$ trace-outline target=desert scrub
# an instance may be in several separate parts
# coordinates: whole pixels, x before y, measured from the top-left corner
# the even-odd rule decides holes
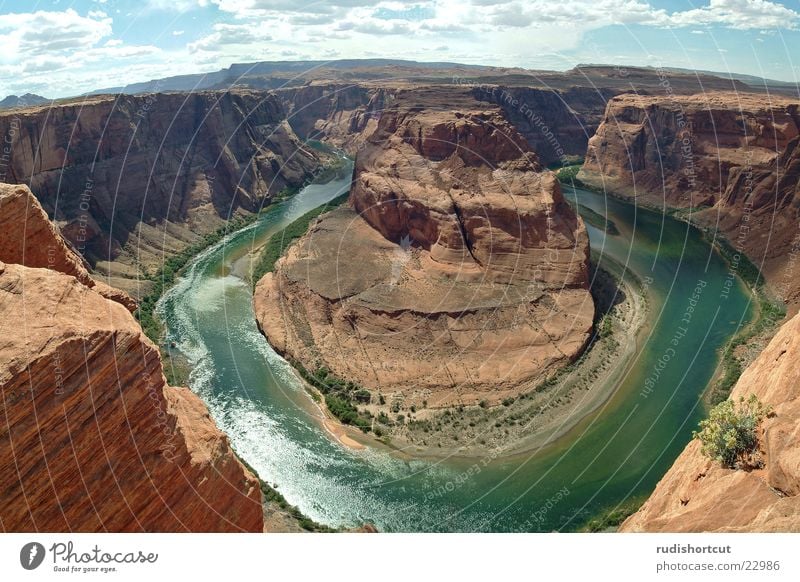
[[[312,372],[308,370],[296,361],[291,362],[302,378],[322,394],[327,408],[331,414],[344,424],[354,426],[366,434],[372,430],[372,414],[357,409],[355,403],[369,403],[372,399],[371,393],[359,385],[350,381],[346,381],[335,376],[326,367],[321,367]],[[378,422],[384,422],[379,415]],[[315,400],[320,400],[318,395]]]
[[[757,429],[762,420],[771,413],[771,407],[762,403],[756,396],[751,394],[747,401],[741,396],[737,402],[727,400],[719,404],[712,409],[708,418],[700,422],[700,430],[693,433],[693,437],[699,439],[702,444],[702,453],[727,468],[740,468],[750,466],[750,459],[758,443]]]
[[[570,165],[563,166],[555,171],[557,177],[559,181],[580,187],[581,181],[577,179],[577,175],[582,167],[582,163],[578,163]]]
[[[721,376],[710,389],[709,400],[711,404],[717,404],[725,400],[743,372],[746,363],[736,352],[741,346],[745,346],[755,338],[771,333],[786,316],[786,309],[784,304],[768,294],[763,276],[757,267],[741,252],[724,239],[710,239],[716,246],[722,256],[745,284],[755,293],[758,309],[758,319],[743,329],[732,338],[722,350],[721,359]],[[705,238],[709,241],[710,233],[704,231]]]

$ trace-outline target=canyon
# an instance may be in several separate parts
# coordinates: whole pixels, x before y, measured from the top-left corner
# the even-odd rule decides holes
[[[189,390],[166,385],[157,347],[145,337],[131,313],[162,262],[237,216],[248,216],[306,183],[331,158],[305,140],[318,140],[346,151],[356,160],[350,202],[320,218],[256,286],[254,304],[259,326],[276,350],[312,371],[321,367],[406,407],[492,406],[536,388],[582,353],[593,330],[594,308],[589,289],[589,243],[584,223],[566,203],[557,180],[544,166],[586,159],[578,178],[588,185],[687,217],[716,237],[720,234],[763,271],[771,292],[795,311],[800,303],[796,259],[800,244],[800,118],[797,98],[761,92],[737,80],[634,68],[580,67],[566,73],[382,64],[343,70],[321,67],[289,84],[290,69],[253,69],[230,91],[225,74],[197,93],[157,92],[181,87],[157,80],[149,93],[90,96],[49,106],[23,107],[0,113],[0,131],[10,145],[0,163],[1,181],[31,186],[0,187],[0,289],[3,413],[11,420],[0,434],[0,459],[4,463],[0,525],[5,531],[250,531],[281,528],[297,526],[263,501],[257,477],[241,463],[200,399]],[[797,376],[791,366],[800,322],[789,320],[738,381],[731,397],[754,393],[776,409],[760,434],[764,468],[749,473],[712,467],[691,441],[641,510],[626,521],[622,531],[797,531]]]
[[[258,211],[281,192],[294,191],[308,180],[321,163],[320,154],[302,144],[287,123],[280,101],[272,94],[238,91],[230,92],[169,93],[87,97],[52,106],[44,105],[10,110],[0,116],[0,134],[6,139],[1,181],[27,184],[65,237],[105,282],[138,297],[150,291],[148,279],[166,259],[222,226],[233,217]]]
[[[588,144],[586,160],[578,176],[582,182],[652,207],[684,209],[677,212],[716,237],[722,236],[733,248],[731,271],[739,269],[738,253],[746,255],[759,269],[768,283],[768,292],[787,305],[791,314],[800,307],[800,279],[797,275],[797,256],[800,239],[800,100],[774,95],[767,97],[744,93],[711,92],[692,96],[619,95],[610,100],[602,122]],[[625,522],[620,531],[798,531],[798,485],[797,400],[800,383],[792,358],[800,348],[797,315],[783,324],[761,354],[747,367],[729,396],[734,400],[754,394],[775,409],[759,430],[759,452],[764,466],[752,471],[724,469],[701,454],[699,440],[691,441],[642,508]]]
[[[219,77],[206,76],[209,86],[220,90],[233,85],[273,89],[283,103],[294,131],[303,139],[322,139],[354,155],[366,137],[373,132],[383,109],[399,91],[434,90],[443,95],[469,90],[475,98],[501,107],[507,120],[523,135],[544,165],[573,161],[584,157],[588,142],[603,120],[607,102],[616,95],[633,93],[662,95],[665,81],[676,95],[691,95],[710,90],[723,91],[757,92],[760,87],[708,74],[632,67],[580,66],[565,72],[537,71],[491,67],[468,67],[445,63],[435,67],[421,63],[405,62],[394,65],[366,60],[354,65],[345,61],[301,70],[288,63],[266,63],[250,65],[235,65]],[[135,87],[139,91],[151,90],[171,80],[155,81]],[[235,83],[224,81],[235,77]],[[185,84],[187,79],[174,80]]]
[[[800,244],[800,100],[774,95],[767,97],[745,93],[710,92],[696,95],[649,96],[629,94],[610,99],[602,122],[588,144],[586,160],[577,178],[585,183],[662,209],[683,208],[692,221],[717,236],[721,235],[760,269],[780,299],[795,309],[800,299],[800,280],[796,272],[796,257]]]
[[[274,348],[311,370],[323,368],[405,405],[439,407],[485,402],[490,406],[534,388],[580,354],[589,340],[594,314],[588,275],[588,239],[584,226],[564,200],[554,174],[543,169],[524,138],[505,119],[500,108],[475,100],[468,91],[451,91],[445,104],[435,90],[397,92],[358,152],[349,205],[323,216],[255,288],[255,311],[260,326]]]
[[[763,466],[750,470],[735,470],[722,467],[701,454],[699,441],[693,440],[678,458],[640,510],[624,522],[619,531],[698,532],[708,531],[721,532],[800,532],[800,389],[800,370],[796,364],[800,351],[800,315],[796,315],[784,324],[766,348],[744,372],[731,393],[730,399],[748,398],[752,394],[773,407],[773,413],[759,427],[759,453]]]

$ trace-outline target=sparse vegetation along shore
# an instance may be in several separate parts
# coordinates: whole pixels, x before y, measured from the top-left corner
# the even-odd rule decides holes
[[[301,237],[307,232],[311,222],[322,214],[329,211],[345,202],[350,194],[345,193],[303,215],[288,225],[282,230],[272,235],[261,251],[258,261],[253,270],[251,282],[253,286],[266,274],[273,271],[276,262],[291,244]]]

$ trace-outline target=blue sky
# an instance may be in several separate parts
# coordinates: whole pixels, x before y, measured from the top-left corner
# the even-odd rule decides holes
[[[422,0],[411,2],[356,0],[307,1],[303,0],[0,0],[0,95],[33,92],[53,98],[170,75],[218,70],[235,62],[382,57],[564,70],[582,62],[667,66],[738,72],[791,81],[800,80],[800,0]]]

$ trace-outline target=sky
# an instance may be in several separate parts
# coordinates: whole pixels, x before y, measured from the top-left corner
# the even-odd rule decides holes
[[[384,57],[555,70],[566,70],[580,63],[664,66],[743,73],[788,81],[800,81],[800,0],[422,0],[411,2],[356,0],[307,1],[301,0],[0,0],[0,96],[30,92],[54,98],[173,75],[215,71],[237,62]]]

